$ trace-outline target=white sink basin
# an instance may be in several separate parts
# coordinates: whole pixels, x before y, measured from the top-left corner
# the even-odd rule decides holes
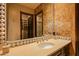
[[[47,42],[45,43],[41,43],[38,45],[36,46],[40,49],[48,49],[54,47],[54,44],[52,43]]]

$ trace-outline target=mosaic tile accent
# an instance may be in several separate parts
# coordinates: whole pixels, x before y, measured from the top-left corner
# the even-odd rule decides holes
[[[28,39],[20,40],[11,41],[7,41],[3,44],[7,45],[5,46],[10,45],[10,47],[15,47],[24,45],[29,44],[36,42],[39,43],[47,41],[50,39],[55,38],[53,39],[59,40],[63,39],[64,40],[70,40],[71,38],[70,37],[62,36],[58,36],[48,35],[44,35],[46,36],[32,38]]]

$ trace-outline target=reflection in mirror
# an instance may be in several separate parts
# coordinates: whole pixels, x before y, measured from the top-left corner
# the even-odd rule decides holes
[[[43,16],[42,18],[43,14],[42,11],[36,14],[36,36],[38,37],[43,35]]]
[[[8,3],[6,4],[7,6],[7,18],[6,16],[7,20],[7,29],[8,39],[6,40],[10,41],[21,40],[35,37],[42,36],[43,34],[43,18],[42,20],[43,16],[42,18],[42,12],[41,12],[36,15],[36,14],[34,9],[31,9],[25,6],[20,3],[16,4],[17,3],[12,4],[14,3]],[[31,5],[26,3],[25,3],[25,5]],[[36,16],[36,18],[34,17]],[[36,21],[34,20],[36,19]]]
[[[21,39],[23,39],[32,38],[33,36],[33,15],[31,14],[29,14],[22,12],[20,14],[21,21],[20,19],[21,31]]]

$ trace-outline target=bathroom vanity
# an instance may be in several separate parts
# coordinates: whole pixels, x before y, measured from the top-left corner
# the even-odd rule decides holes
[[[75,55],[75,31],[74,33],[75,27],[73,23],[75,22],[74,19],[75,17],[73,16],[75,12],[73,13],[70,11],[74,11],[75,5],[73,4],[42,4],[42,3],[38,5],[38,7],[32,10],[31,9],[24,6],[20,4],[16,4],[2,3],[0,5],[1,11],[0,9],[1,14],[0,21],[1,23],[0,28],[1,26],[0,31],[0,39],[5,42],[2,42],[2,44],[4,43],[4,45],[1,45],[3,47],[1,48],[0,49],[3,54],[0,54],[0,55],[9,56],[53,56],[66,55],[70,54],[68,55]],[[3,48],[7,53],[4,54],[3,51],[4,53]],[[48,36],[43,36],[45,35],[50,35]],[[65,11],[63,14],[62,11]],[[72,45],[70,48],[69,44],[70,45]],[[72,40],[72,44],[71,44],[71,40]],[[50,36],[53,35],[55,36]],[[72,38],[67,38],[70,37]],[[68,52],[69,50],[69,54]],[[27,3],[26,4],[27,6]],[[67,37],[64,37],[65,36]]]
[[[63,54],[64,50],[63,50],[65,46],[69,45],[71,42],[71,40],[70,39],[62,38],[64,39],[56,38],[52,38],[50,39],[39,42],[35,42],[28,44],[24,45],[11,48],[10,47],[9,53],[5,54],[5,56],[54,56],[65,55]]]

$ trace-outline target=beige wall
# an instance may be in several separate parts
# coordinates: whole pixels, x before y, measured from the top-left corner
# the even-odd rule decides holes
[[[55,26],[56,31],[62,35],[69,36],[73,37],[71,38],[72,40],[72,45],[70,51],[71,49],[71,54],[74,55],[76,50],[75,47],[76,38],[75,37],[75,4],[67,4],[63,3],[65,4],[55,4],[55,22],[57,20],[62,22],[60,23],[64,24],[60,27],[62,28],[58,28],[56,29],[57,26]],[[58,25],[60,25],[59,23]],[[57,31],[57,29],[58,29],[58,30]]]
[[[44,34],[48,34],[49,30],[51,33],[53,31],[54,33],[54,31],[58,34],[65,36],[71,36],[72,42],[70,49],[70,53],[73,55],[75,55],[75,50],[76,52],[75,45],[76,40],[75,37],[75,4],[67,4],[63,3],[65,4],[41,4],[35,11],[35,13],[37,13],[42,10],[43,10],[43,24],[44,22],[43,27],[43,32]],[[53,25],[51,28],[51,26],[47,27],[46,25],[50,25],[51,22]],[[52,28],[53,26],[55,28]],[[53,23],[54,21],[54,25]]]
[[[7,4],[7,8],[8,18],[8,40],[16,40],[20,39],[20,11],[27,13],[34,14],[34,10],[27,8],[27,7],[16,4]]]

